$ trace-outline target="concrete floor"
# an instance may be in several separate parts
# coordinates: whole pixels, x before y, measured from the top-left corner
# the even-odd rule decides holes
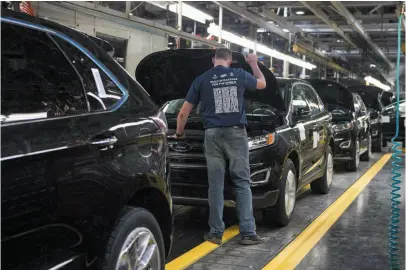
[[[300,263],[296,269],[389,269],[388,254],[388,228],[390,213],[390,172],[391,162],[389,161],[385,166],[337,221]],[[191,265],[186,269],[261,269],[282,250],[333,202],[342,194],[380,158],[383,154],[374,154],[372,160],[368,162],[361,162],[358,172],[348,172],[340,167],[336,168],[332,187],[330,193],[326,195],[316,195],[309,190],[299,196],[291,223],[286,228],[274,228],[263,224],[260,212],[256,214],[257,228],[257,233],[268,238],[264,244],[253,246],[240,246],[238,243],[239,235]],[[184,207],[178,206],[175,212],[175,230],[173,250],[168,262],[203,242],[203,234],[208,231],[208,208]],[[399,236],[401,261],[399,265],[404,266],[404,240],[405,230],[403,218]],[[238,223],[233,209],[226,209],[224,219],[227,227]],[[402,217],[404,217],[404,200],[401,206]],[[404,183],[400,193],[404,194]]]

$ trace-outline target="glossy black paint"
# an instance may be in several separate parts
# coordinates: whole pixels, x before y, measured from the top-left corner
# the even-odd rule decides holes
[[[340,84],[330,80],[312,79],[306,80],[311,83],[330,112],[332,116],[333,127],[334,131],[334,149],[333,147],[334,159],[337,162],[347,162],[353,160],[356,146],[356,141],[359,140],[360,144],[360,155],[368,150],[368,137],[371,132],[370,116],[360,96],[356,93],[352,93],[345,87]],[[351,124],[351,128],[344,130],[339,130],[335,127],[344,123]],[[357,102],[360,106],[364,106],[364,109],[356,109]]]
[[[264,208],[275,204],[279,195],[279,187],[285,162],[290,159],[294,162],[299,177],[298,189],[322,176],[324,172],[326,147],[333,142],[331,132],[331,115],[323,108],[319,113],[306,115],[300,119],[294,115],[292,100],[292,88],[304,85],[310,88],[316,98],[317,95],[305,81],[291,79],[277,79],[264,65],[258,64],[267,81],[267,89],[260,91],[246,92],[245,99],[271,105],[275,113],[273,119],[268,121],[247,113],[248,122],[247,133],[250,138],[269,133],[275,133],[275,142],[271,145],[250,151],[249,161],[251,172],[253,203],[255,208]],[[165,106],[169,101],[185,97],[189,87],[194,78],[212,67],[213,50],[187,50],[160,52],[151,55],[142,60],[137,69],[136,77],[153,97],[155,101]],[[175,204],[198,205],[208,205],[208,187],[206,162],[203,149],[204,131],[201,118],[194,114],[189,118],[185,128],[186,139],[180,141],[169,139],[171,162],[172,196]],[[235,190],[228,172],[226,172],[224,192],[225,206],[235,206]],[[242,55],[234,52],[232,67],[239,67],[251,72]],[[167,114],[169,134],[174,133],[176,128],[176,114]],[[306,138],[300,141],[299,135],[298,124],[302,124],[305,130]],[[317,147],[313,148],[313,133],[317,131],[320,135],[320,140]],[[180,62],[184,63],[182,77],[179,71],[169,73]],[[265,178],[264,169],[270,169],[270,175],[269,180],[262,183],[256,183]],[[159,87],[164,81],[168,85]]]
[[[108,238],[123,207],[130,205],[145,208],[153,214],[159,223],[165,242],[166,253],[170,250],[172,239],[172,201],[170,193],[169,156],[166,134],[152,118],[159,113],[159,109],[150,99],[141,87],[125,72],[115,73],[130,93],[128,100],[117,111],[104,111],[36,120],[3,123],[1,140],[2,200],[1,206],[2,232],[2,269],[49,269],[67,261],[66,269],[96,268],[104,252]],[[2,9],[2,18],[18,18],[29,23],[50,28],[63,33],[75,40],[92,52],[113,72],[122,69],[106,53],[84,34],[58,24]],[[96,145],[95,143],[115,137],[117,142],[110,145]],[[134,106],[139,100],[143,100],[143,107]]]
[[[386,100],[387,95],[384,91],[379,88],[374,86],[358,85],[354,85],[347,87],[351,92],[357,93],[360,95],[369,111],[371,124],[371,128],[372,142],[376,146],[383,140],[382,127],[382,121],[381,117],[384,107],[382,100]]]

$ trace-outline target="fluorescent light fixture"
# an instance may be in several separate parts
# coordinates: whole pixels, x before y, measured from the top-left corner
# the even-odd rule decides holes
[[[370,76],[366,76],[364,79],[365,81],[374,85],[377,87],[386,91],[389,91],[391,87],[382,83],[378,80]]]
[[[286,33],[287,33],[291,32],[287,29],[283,29],[282,31]]]
[[[263,28],[258,28],[257,31],[259,33],[263,33],[267,31]]]
[[[339,43],[344,42],[342,40],[338,39],[337,42]]]
[[[133,13],[131,12],[130,11],[129,15],[133,16]]]
[[[268,23],[273,24],[274,24],[274,21],[268,21]]]
[[[286,61],[290,63],[311,70],[317,67],[313,64],[291,56],[282,53],[268,47],[262,44],[254,44],[254,41],[247,39],[227,31],[222,30],[222,39],[232,43],[237,44],[243,47],[248,48],[252,50],[255,50],[260,53]],[[212,22],[207,30],[207,32],[210,34],[218,37],[220,33],[220,28]]]
[[[297,11],[296,14],[299,15],[304,15],[304,11]]]
[[[169,42],[168,44],[169,46],[173,45],[173,42]]]
[[[374,64],[370,64],[370,68],[375,68],[377,66]]]
[[[182,2],[182,16],[186,17],[204,24],[208,21],[212,21],[215,19],[210,15],[205,13],[189,5]],[[167,8],[172,12],[177,13],[177,5],[179,4],[172,4],[166,5],[165,2],[147,2],[149,3],[156,6],[166,10]]]

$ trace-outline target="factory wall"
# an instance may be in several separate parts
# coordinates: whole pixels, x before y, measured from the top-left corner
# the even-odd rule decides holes
[[[153,52],[164,50],[167,48],[168,43],[166,34],[141,26],[139,28],[135,28],[121,25],[117,23],[76,11],[54,5],[50,2],[42,2],[31,2],[36,13],[39,17],[48,19],[79,30],[95,37],[96,33],[100,33],[127,40],[127,47],[125,67],[130,74],[134,76],[136,67],[143,58]]]

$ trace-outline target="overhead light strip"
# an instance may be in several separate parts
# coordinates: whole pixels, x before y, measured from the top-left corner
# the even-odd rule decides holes
[[[310,63],[279,52],[264,45],[260,44],[256,44],[252,41],[241,37],[230,32],[222,30],[222,39],[235,44],[239,45],[275,58],[283,60],[295,65],[311,70],[317,67],[315,65]],[[182,3],[182,16],[183,16],[202,23],[206,23],[208,21],[212,21],[215,19],[213,17],[187,4]],[[167,5],[163,2],[147,2],[163,9],[168,9],[172,12],[177,13],[177,4],[169,4]],[[213,23],[212,22],[207,30],[209,34],[219,37],[220,35],[220,27]]]
[[[386,91],[388,91],[392,88],[389,86],[384,84],[378,80],[370,76],[367,76],[363,79],[367,82],[374,85],[379,88]]]
[[[275,58],[283,60],[295,65],[311,70],[317,67],[317,66],[313,64],[291,56],[284,54],[259,43],[255,44],[254,41],[244,38],[230,32],[223,30],[221,30],[222,35],[222,39],[235,44],[254,50],[256,49],[256,51]],[[218,37],[220,33],[220,28],[216,25],[213,22],[207,30],[208,33]]]
[[[197,9],[190,5],[186,4],[182,2],[182,16],[186,17],[204,24],[208,21],[213,21],[214,19],[213,17]],[[177,5],[179,4],[167,4],[164,2],[147,2],[149,3],[163,9],[170,9],[168,10],[174,13],[177,13]]]

